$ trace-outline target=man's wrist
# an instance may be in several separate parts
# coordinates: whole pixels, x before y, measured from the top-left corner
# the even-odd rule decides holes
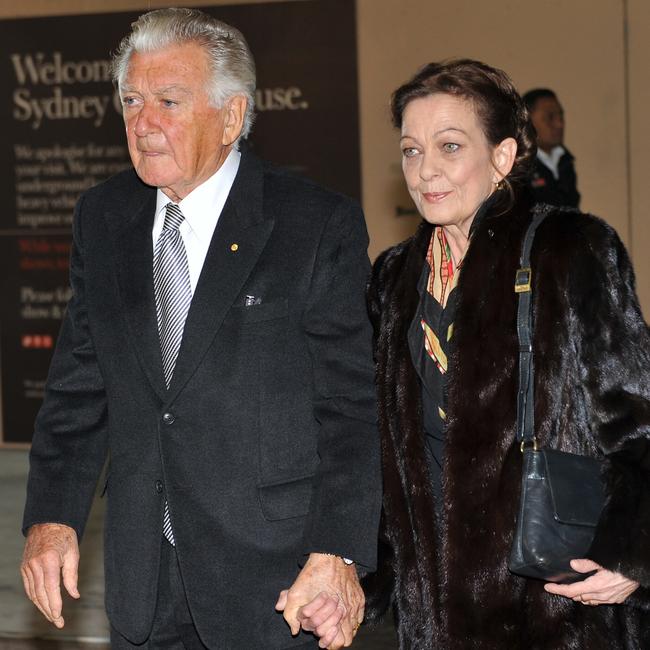
[[[364,567],[356,563],[353,559],[332,553],[320,552],[314,551],[308,555],[308,559],[305,566],[312,565],[316,565],[322,562],[328,563],[331,566],[336,566],[354,571],[359,578],[365,575],[367,571]]]

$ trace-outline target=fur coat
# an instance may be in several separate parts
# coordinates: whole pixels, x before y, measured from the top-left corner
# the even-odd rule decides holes
[[[572,210],[532,206],[522,198],[507,213],[497,215],[493,207],[476,227],[461,272],[448,389],[446,455],[442,476],[443,506],[436,514],[425,457],[420,385],[408,351],[407,332],[419,300],[416,287],[433,227],[424,221],[413,237],[382,254],[375,264],[369,288],[369,307],[375,328],[375,347],[385,489],[381,543],[382,568],[367,580],[368,616],[371,620],[392,604],[402,649],[561,650],[638,650],[650,648],[650,337],[639,307],[630,260],[615,231],[600,219]],[[543,446],[603,457],[608,499],[589,558],[642,584],[624,605],[589,607],[543,591],[543,582],[514,576],[507,567],[520,493],[521,455],[515,437],[518,350],[514,282],[523,237],[533,210],[546,209],[549,214],[537,231],[532,251],[537,438]]]

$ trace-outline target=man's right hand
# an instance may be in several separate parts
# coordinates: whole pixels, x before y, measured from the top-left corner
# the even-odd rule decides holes
[[[21,573],[26,594],[49,621],[59,628],[64,627],[64,620],[62,616],[62,601],[60,585],[62,575],[64,585],[70,596],[76,599],[80,597],[77,587],[78,577],[79,551],[77,536],[75,530],[63,524],[44,523],[31,526],[28,532],[21,567]]]

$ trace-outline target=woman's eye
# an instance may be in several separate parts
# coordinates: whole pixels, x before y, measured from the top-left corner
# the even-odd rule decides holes
[[[461,146],[455,143],[445,143],[442,148],[447,153],[453,153],[457,151],[460,147]]]
[[[418,151],[416,148],[412,147],[407,147],[402,150],[402,152],[404,157],[409,158],[413,157],[413,156],[417,155]]]

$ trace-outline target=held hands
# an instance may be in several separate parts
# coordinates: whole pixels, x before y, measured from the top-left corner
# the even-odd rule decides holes
[[[320,638],[319,647],[334,650],[350,646],[364,615],[365,598],[357,577],[356,568],[352,565],[346,565],[341,558],[331,555],[312,553],[290,589],[282,591],[276,604],[276,609],[283,612],[294,636],[302,629],[313,633]]]
[[[79,551],[76,532],[70,527],[60,524],[45,523],[31,526],[28,532],[21,567],[21,573],[26,594],[47,619],[58,628],[63,628],[64,622],[62,615],[62,600],[60,586],[60,579],[62,573],[64,586],[71,597],[76,599],[80,597],[77,587],[78,575]]]
[[[582,581],[566,585],[547,583],[544,587],[547,592],[563,596],[584,604],[593,606],[607,604],[620,604],[639,587],[639,583],[624,577],[619,573],[611,572],[589,559],[575,559],[570,562],[572,568],[579,573],[587,573],[595,570],[596,573]]]

